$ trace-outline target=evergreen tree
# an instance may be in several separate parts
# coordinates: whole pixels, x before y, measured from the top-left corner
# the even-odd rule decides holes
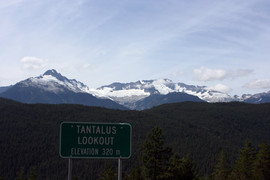
[[[37,180],[37,176],[36,173],[35,168],[32,167],[30,170],[29,176],[28,180]]]
[[[113,168],[111,164],[108,162],[107,162],[105,167],[105,171],[102,176],[101,180],[113,180],[114,178]]]
[[[240,154],[237,160],[234,168],[231,174],[229,179],[243,180],[247,180],[252,178],[252,171],[255,158],[255,150],[252,146],[250,141],[248,140],[246,140],[246,142],[243,148],[240,152]]]
[[[219,156],[218,162],[214,170],[214,172],[212,176],[214,180],[224,180],[228,179],[228,177],[230,173],[230,167],[227,157],[227,155],[224,149],[223,148],[220,154],[220,158]]]
[[[25,176],[24,167],[21,167],[21,168],[18,174],[17,175],[16,180],[25,180]]]
[[[171,157],[168,171],[168,175],[167,179],[172,180],[189,180],[198,179],[197,173],[195,170],[194,165],[191,160],[190,156],[189,156],[186,158],[179,158],[181,157],[177,154],[175,154]]]
[[[142,180],[143,179],[141,174],[141,170],[138,166],[137,168],[133,169],[130,175],[127,176],[123,179],[128,180]]]
[[[259,152],[257,154],[256,159],[254,165],[253,173],[254,175],[254,179],[259,180],[266,180],[270,178],[270,146],[265,142],[263,142],[263,143],[259,145]]]
[[[152,131],[148,136],[143,145],[141,157],[143,165],[143,176],[147,179],[153,180],[164,179],[168,168],[169,159],[171,155],[171,149],[167,147],[163,147],[164,145],[164,140],[162,136],[162,131],[159,127],[154,127]]]

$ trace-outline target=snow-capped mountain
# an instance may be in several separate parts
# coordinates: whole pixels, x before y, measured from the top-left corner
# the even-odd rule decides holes
[[[248,103],[254,103],[258,104],[259,103],[263,103],[270,102],[270,91],[262,93],[260,93],[252,95],[242,95],[241,101]]]
[[[55,70],[47,70],[43,75],[36,77],[32,77],[20,82],[9,88],[0,94],[0,98],[1,97],[12,99],[20,102],[27,103],[37,103],[56,104],[60,104],[64,103],[69,104],[79,104],[91,106],[97,106],[115,109],[128,109],[123,106],[111,100],[107,99],[102,99],[95,97],[89,93],[86,93],[90,90],[86,85],[74,79],[69,79],[63,76]]]
[[[189,85],[182,83],[175,83],[168,79],[148,80],[141,80],[136,82],[126,83],[115,83],[108,85],[106,85],[96,89],[90,88],[81,82],[74,79],[69,79],[52,69],[45,72],[44,74],[37,77],[31,77],[12,86],[4,87],[0,87],[0,97],[4,97],[26,103],[47,103],[54,104],[65,103],[80,104],[92,106],[100,106],[109,108],[126,109],[133,109],[142,110],[166,103],[171,103],[187,101],[206,102],[223,102],[238,101],[250,103],[259,103],[270,102],[270,92],[251,95],[243,95],[240,97],[236,96],[232,97],[229,95],[218,91],[212,90],[205,86],[199,86]]]
[[[199,86],[187,85],[183,83],[175,83],[168,79],[160,79],[156,80],[146,80],[128,83],[114,83],[110,85],[101,87],[97,89],[90,89],[91,93],[98,97],[109,98],[120,104],[124,105],[130,108],[134,108],[134,103],[143,100],[143,99],[152,95],[167,95],[171,93],[185,93],[189,95],[195,96],[199,98],[204,101],[211,102],[227,102],[235,100],[235,99],[227,94],[209,89],[205,86]]]
[[[57,93],[65,92],[63,91],[69,90],[76,93],[82,92],[86,92],[90,89],[84,84],[74,79],[69,79],[63,76],[55,70],[53,69],[47,71],[42,75],[38,77],[32,77],[23,81],[19,82],[20,85],[26,87],[32,87],[39,88],[45,91]]]

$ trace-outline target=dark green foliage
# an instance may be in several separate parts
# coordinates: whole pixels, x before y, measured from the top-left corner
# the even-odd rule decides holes
[[[162,136],[162,130],[155,126],[150,134],[148,134],[147,138],[144,143],[142,149],[142,153],[141,158],[143,166],[143,174],[146,179],[156,180],[160,179],[164,179],[164,175],[166,174],[168,166],[170,155],[171,157],[171,149],[167,147],[164,147],[164,139]]]
[[[262,104],[258,105],[250,104],[245,104],[237,102],[229,103],[220,103],[212,104],[202,103],[184,102],[186,103],[170,104],[164,105],[145,111],[157,114],[165,119],[164,124],[157,122],[159,127],[164,128],[164,133],[168,140],[169,146],[173,148],[176,152],[180,149],[180,155],[185,156],[191,151],[192,158],[200,169],[200,173],[210,173],[209,170],[213,169],[221,149],[225,147],[229,155],[229,162],[234,161],[237,157],[238,152],[244,139],[248,138],[255,144],[257,144],[263,140],[270,142],[269,136],[270,126],[270,104]]]
[[[214,172],[212,176],[214,180],[227,180],[231,170],[228,159],[227,154],[223,148],[220,154],[220,158],[219,156],[218,162],[214,170]]]
[[[143,180],[142,173],[141,174],[141,169],[138,167],[137,167],[133,169],[130,175],[125,176],[124,179],[125,180]]]
[[[66,105],[24,104],[0,98],[0,160],[0,176],[7,180],[12,180],[16,178],[21,167],[24,167],[25,175],[25,179],[32,166],[36,167],[36,172],[38,179],[49,180],[66,179],[68,161],[59,157],[59,129],[61,121],[98,122],[127,122],[132,124],[132,154],[131,158],[127,160],[123,160],[123,174],[130,174],[134,168],[140,166],[139,158],[143,144],[148,133],[156,126],[162,129],[165,137],[166,137],[165,146],[172,147],[173,152],[179,152],[180,157],[186,157],[189,153],[201,176],[211,173],[216,165],[221,148],[225,148],[228,154],[228,159],[231,165],[237,159],[239,150],[245,138],[249,138],[252,144],[256,145],[265,140],[268,144],[270,141],[270,104],[260,104],[256,105],[252,104],[236,103],[218,103],[214,104],[189,102],[163,105],[146,111],[123,111],[77,105]],[[73,168],[74,176],[81,180],[93,180],[98,179],[103,172],[105,164],[105,160],[74,159]],[[117,162],[112,161],[112,166],[116,168]]]
[[[266,180],[270,178],[270,146],[265,142],[263,142],[263,143],[259,145],[259,151],[256,156],[256,161],[255,159],[253,171],[254,177],[255,180]]]
[[[115,176],[114,173],[114,171],[112,165],[108,162],[107,162],[105,167],[104,172],[101,177],[100,180],[113,180]]]
[[[168,170],[168,179],[177,179],[182,176],[182,160],[179,155],[175,153],[170,159]]]
[[[17,175],[16,180],[25,180],[26,179],[25,176],[24,168],[22,166],[21,168]]]
[[[143,146],[141,160],[142,158],[143,170],[143,175],[145,179],[152,179],[154,180],[159,179],[166,180],[164,179],[173,180],[189,180],[198,179],[198,177],[192,161],[189,155],[187,158],[182,158],[177,154],[171,155],[171,149],[167,147],[164,147],[164,139],[162,135],[162,130],[157,127],[154,127],[151,133],[147,137],[145,141]]]
[[[248,140],[246,140],[246,142],[243,148],[242,150],[241,148],[240,154],[236,162],[230,177],[230,179],[241,180],[246,180],[251,179],[253,175],[252,171],[254,163],[255,157],[255,150],[250,141]]]
[[[37,180],[37,178],[36,171],[34,167],[33,166],[30,170],[29,176],[28,180]]]
[[[37,180],[37,178],[36,171],[34,167],[31,167],[30,170],[27,180]],[[20,167],[22,168],[20,170],[17,174],[16,180],[26,180],[26,177],[24,167]]]
[[[193,180],[198,179],[198,176],[193,163],[191,160],[190,156],[189,156],[185,158],[179,158],[181,157],[177,154],[175,154],[171,157],[168,171],[168,177],[165,179],[174,180]]]

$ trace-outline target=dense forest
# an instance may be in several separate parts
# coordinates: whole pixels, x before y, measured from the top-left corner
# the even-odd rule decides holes
[[[132,154],[131,158],[123,161],[123,177],[132,179],[132,174],[141,174],[141,179],[147,175],[147,161],[144,156],[147,151],[147,144],[152,132],[152,136],[156,129],[160,129],[159,137],[164,142],[159,145],[165,148],[170,156],[166,157],[166,167],[164,171],[169,172],[169,168],[173,172],[171,164],[177,163],[173,167],[178,167],[177,162],[186,162],[192,171],[196,178],[215,178],[220,160],[226,153],[227,170],[231,177],[238,173],[237,168],[243,153],[247,148],[252,156],[252,163],[256,164],[259,155],[263,150],[267,151],[270,140],[270,104],[249,104],[236,102],[226,103],[219,103],[187,102],[161,105],[145,111],[113,110],[104,108],[75,105],[24,104],[0,98],[0,105],[0,160],[0,178],[7,180],[24,178],[35,179],[66,179],[68,161],[59,157],[59,138],[60,122],[65,121],[92,122],[126,122],[132,124]],[[117,171],[117,160],[99,159],[73,159],[73,176],[77,179],[103,179],[108,171],[114,175]],[[252,168],[258,167],[254,165]]]

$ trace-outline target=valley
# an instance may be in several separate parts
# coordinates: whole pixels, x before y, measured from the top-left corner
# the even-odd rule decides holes
[[[129,174],[135,168],[140,165],[140,155],[142,146],[147,136],[155,126],[162,128],[165,141],[165,145],[171,147],[174,153],[179,153],[181,157],[190,156],[196,165],[196,169],[202,177],[213,172],[219,154],[221,149],[225,149],[228,154],[228,159],[231,164],[236,160],[240,150],[248,138],[255,147],[263,141],[270,142],[270,103],[258,104],[249,104],[237,102],[225,103],[187,102],[167,104],[146,110],[140,111],[128,110],[114,110],[106,108],[67,104],[50,105],[48,104],[25,104],[1,98],[0,99],[0,114],[1,168],[0,175],[7,179],[13,179],[23,166],[27,172],[34,166],[40,179],[65,179],[67,170],[67,160],[59,157],[59,131],[60,123],[64,121],[79,122],[108,122],[113,123],[126,122],[132,124],[132,154],[131,158],[123,161],[123,170],[124,174]],[[113,160],[104,159],[98,160],[74,159],[74,175],[82,179],[95,179],[103,173],[105,165],[108,161],[116,168],[117,162]],[[73,153],[82,153],[77,150]]]

